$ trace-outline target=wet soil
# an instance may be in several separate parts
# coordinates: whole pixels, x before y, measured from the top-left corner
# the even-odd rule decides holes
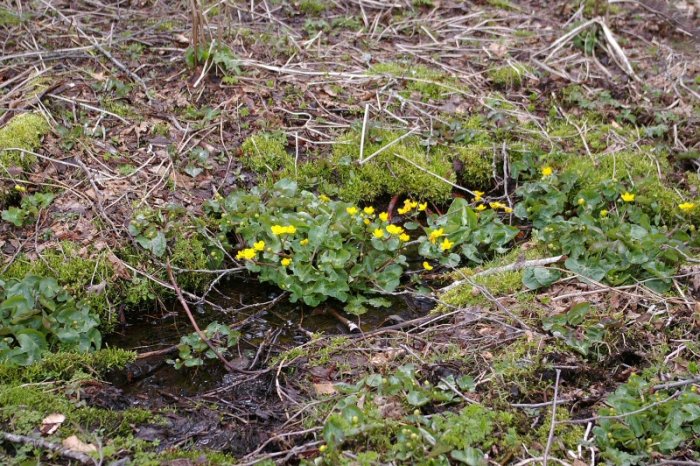
[[[278,393],[275,389],[276,377],[274,373],[242,374],[228,372],[218,360],[209,360],[202,367],[176,370],[166,360],[176,357],[176,351],[138,360],[125,369],[109,374],[109,386],[96,390],[87,389],[85,394],[97,405],[119,409],[137,407],[152,410],[162,421],[136,427],[136,437],[146,440],[160,440],[160,449],[183,446],[224,451],[238,456],[247,454],[260,445],[287,421]],[[278,296],[278,292],[255,283],[234,279],[220,286],[219,295],[211,298],[217,305],[232,309],[230,313],[203,307],[196,308],[195,317],[202,328],[214,321],[227,324],[241,332],[239,344],[227,358],[238,368],[254,371],[264,367],[264,361],[280,352],[308,341],[311,334],[341,335],[350,333],[346,325],[328,312],[327,308],[313,309],[281,299],[271,307],[262,309],[251,304],[268,302]],[[180,337],[193,331],[185,313],[176,302],[171,311],[158,311],[129,319],[132,323],[107,338],[107,345],[133,350],[140,354],[170,348],[179,343]],[[423,315],[429,310],[425,305],[396,298],[391,308],[352,320],[365,332]],[[285,393],[295,396],[295,388],[285,387]]]

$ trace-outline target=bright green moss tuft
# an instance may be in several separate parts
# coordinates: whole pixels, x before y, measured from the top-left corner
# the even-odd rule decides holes
[[[487,74],[490,81],[495,85],[499,87],[506,87],[510,88],[515,87],[519,87],[522,83],[527,73],[531,70],[524,65],[519,63],[511,63],[506,65],[489,70]]]
[[[460,145],[454,146],[454,156],[461,164],[461,168],[460,177],[463,185],[472,189],[487,189],[492,183],[492,160],[493,146],[490,144],[477,143],[464,146]]]
[[[33,151],[40,145],[41,139],[49,130],[49,126],[45,119],[40,115],[35,113],[28,113],[14,116],[0,131],[0,167],[5,169],[14,166],[19,166],[25,169],[29,168],[35,161],[35,156],[18,151],[8,151],[7,149],[15,148]]]
[[[247,138],[242,144],[241,149],[242,153],[241,162],[245,167],[259,174],[275,172],[294,163],[293,160],[286,151],[286,137],[280,133],[258,133]]]
[[[118,348],[107,348],[91,353],[59,352],[55,353],[46,353],[42,360],[26,367],[11,367],[4,365],[0,365],[0,381],[4,383],[32,383],[53,380],[61,380],[66,381],[76,378],[82,378],[81,375],[93,377],[102,375],[111,370],[124,367],[135,360],[136,353]]]
[[[374,157],[368,162],[362,165],[358,164],[361,135],[359,131],[354,131],[345,135],[334,148],[331,161],[338,166],[336,173],[339,190],[338,194],[341,198],[355,202],[372,200],[384,195],[402,194],[443,202],[450,199],[452,187],[437,176],[455,183],[455,178],[448,152],[443,149],[429,149],[422,145],[418,137],[409,136]],[[371,130],[365,139],[364,157],[367,157],[402,136],[402,134],[384,130]]]

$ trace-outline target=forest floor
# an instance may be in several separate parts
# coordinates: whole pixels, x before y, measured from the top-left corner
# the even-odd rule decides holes
[[[700,4],[687,1],[334,0],[192,1],[17,0],[0,7],[0,336],[0,458],[3,464],[326,464],[700,465],[700,176]],[[325,203],[338,209],[331,216],[344,240],[335,248],[333,280],[313,288],[299,259],[309,241],[328,244],[298,223],[295,261],[276,250],[274,234],[258,250],[250,229],[298,216]],[[347,223],[363,217],[369,234],[404,251],[402,242],[383,231],[375,210],[410,233],[395,282],[383,287],[388,262],[363,274],[346,266],[358,254]],[[244,253],[286,257],[268,274]],[[354,276],[341,283],[338,270]]]

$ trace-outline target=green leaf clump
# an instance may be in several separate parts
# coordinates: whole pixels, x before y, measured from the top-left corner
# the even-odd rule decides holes
[[[99,349],[102,341],[101,335],[98,329],[99,319],[89,308],[69,295],[54,279],[35,276],[28,276],[21,280],[12,280],[6,283],[0,281],[0,334],[3,338],[0,342],[0,362],[10,365],[27,366],[41,359],[46,351],[58,349],[86,352]]]

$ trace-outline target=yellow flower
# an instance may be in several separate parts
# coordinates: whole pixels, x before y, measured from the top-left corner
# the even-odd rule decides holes
[[[480,191],[474,191],[474,196],[475,196],[473,200],[474,202],[478,202],[482,200],[485,193]]]
[[[542,177],[545,178],[550,176],[553,174],[553,170],[550,166],[546,166],[541,169]]]
[[[504,212],[509,214],[513,212],[513,209],[511,207],[507,207],[507,206],[503,208]]]
[[[382,239],[384,236],[384,231],[380,228],[378,228],[373,231],[373,235],[375,238]]]
[[[444,231],[443,227],[433,231],[429,233],[429,241],[434,244],[436,243],[437,239],[443,236],[444,236]]]
[[[261,240],[255,243],[254,242],[253,249],[256,251],[263,251],[265,247],[265,242],[262,240]]]
[[[305,246],[309,244],[309,239],[307,238],[300,240],[300,244],[303,246]]]
[[[411,210],[404,207],[405,208],[398,208],[397,211],[399,215],[403,215],[409,212]]]
[[[621,197],[624,202],[633,202],[635,199],[635,194],[627,192],[626,192],[622,194]]]
[[[331,199],[327,196],[323,194],[321,194],[320,196],[319,194],[319,199],[323,202],[329,202],[330,200]]]
[[[433,270],[433,266],[432,266],[426,261],[424,261],[422,265],[423,267],[426,271],[430,271]]]
[[[585,204],[586,202],[584,198],[580,198],[577,200],[577,204],[580,206],[586,205]]]
[[[609,213],[608,210],[604,209],[600,211],[600,217],[603,218],[607,217]]]
[[[275,235],[290,234],[294,234],[296,231],[296,227],[292,225],[286,226],[277,225],[273,225],[271,228],[272,233]]]
[[[366,218],[363,221],[363,223],[366,225],[370,225],[371,222],[370,219]]]
[[[358,213],[358,209],[355,207],[354,206],[346,208],[346,212],[350,215],[353,216],[357,214]]]
[[[372,206],[368,206],[363,209],[363,212],[368,215],[373,215],[375,211],[375,210]]]
[[[422,203],[421,202],[418,206],[418,210],[421,211],[425,211],[427,209],[428,203],[426,202]]]
[[[416,209],[418,206],[419,205],[417,201],[406,200],[404,204],[410,208],[411,209]]]
[[[486,205],[482,204],[480,204],[474,209],[478,212],[486,210]]]
[[[16,184],[14,187],[15,190],[19,192],[26,192],[26,187],[22,186],[23,185]]]
[[[691,212],[696,206],[696,204],[692,202],[686,202],[679,204],[679,208],[682,212],[687,213]]]
[[[387,212],[383,212],[379,214],[379,216],[380,220],[384,222],[388,221],[388,214]]]
[[[405,232],[404,231],[402,227],[395,225],[391,224],[386,227],[386,231],[391,234],[396,235],[400,235]]]
[[[402,233],[399,237],[400,240],[404,242],[406,242],[410,240],[410,236],[408,234],[404,233]]]
[[[490,203],[489,204],[492,209],[506,208],[506,205],[498,201],[495,201]]]
[[[440,246],[443,251],[447,251],[447,250],[451,249],[454,244],[455,243],[451,242],[448,238],[445,238],[441,244]]]
[[[283,258],[281,261],[281,265],[285,267],[287,267],[292,264],[292,259],[290,258]]]
[[[245,259],[246,260],[251,260],[255,258],[256,256],[256,251],[252,248],[247,248],[237,252],[236,257],[237,260]]]
[[[319,452],[323,453],[324,452],[327,450],[327,445],[324,444],[319,447]]]

